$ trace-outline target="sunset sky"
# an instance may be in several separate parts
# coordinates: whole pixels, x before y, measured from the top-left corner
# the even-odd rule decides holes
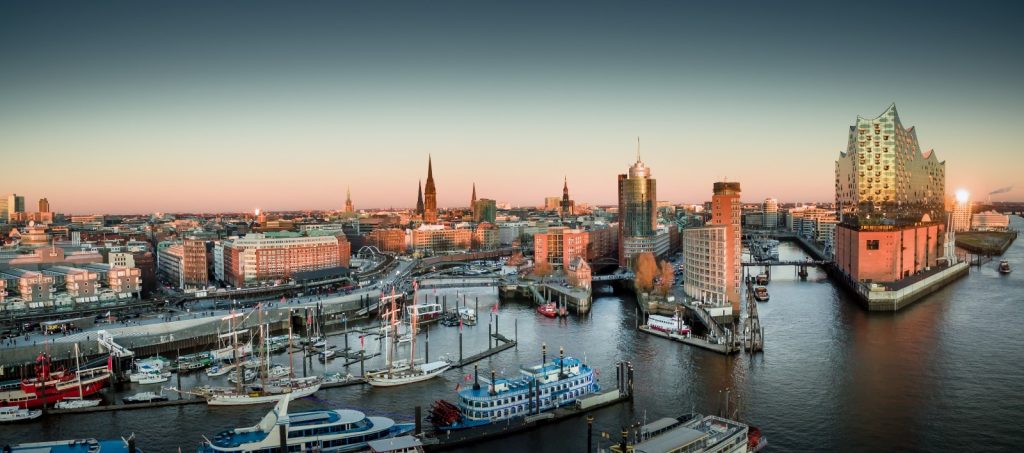
[[[889,2],[590,2],[556,5],[545,2],[126,2],[0,3],[0,192],[24,194],[30,209],[44,196],[59,213],[332,209],[342,208],[348,185],[357,208],[414,206],[418,179],[425,179],[428,153],[433,159],[440,207],[467,206],[473,181],[480,196],[521,205],[539,205],[545,196],[560,196],[563,176],[577,202],[608,205],[616,200],[616,177],[634,161],[637,135],[644,161],[652,168],[661,201],[700,202],[710,197],[712,182],[726,178],[742,182],[745,202],[773,196],[785,201],[833,201],[834,162],[857,115],[874,117],[895,101],[905,126],[916,126],[921,145],[947,162],[947,193],[966,187],[976,199],[999,187],[1016,187],[994,200],[1024,200],[1024,157],[1019,146],[1024,114],[1024,33],[1020,3],[956,4]]]

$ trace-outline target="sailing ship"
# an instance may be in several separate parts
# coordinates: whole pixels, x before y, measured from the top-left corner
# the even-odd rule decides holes
[[[74,409],[92,407],[99,405],[100,401],[99,399],[86,399],[81,396],[69,396],[56,403],[55,407],[59,409]],[[80,353],[77,342],[74,345],[74,350],[76,362],[76,370],[80,368]],[[84,394],[81,380],[81,376],[77,377],[77,381],[79,388],[79,395]]]
[[[386,334],[386,339],[390,345],[390,349],[387,359],[388,366],[383,369],[365,373],[364,377],[371,386],[378,387],[391,387],[423,381],[438,376],[451,367],[449,362],[442,360],[425,363],[417,363],[415,338],[417,333],[419,309],[409,310],[410,318],[410,356],[408,362],[396,364],[398,325],[398,310],[395,303],[396,297],[391,297],[392,308],[386,315],[391,325],[390,334]],[[414,280],[414,294],[413,301],[417,300],[415,295],[418,285]]]
[[[260,345],[259,358],[254,362],[258,364],[258,371],[242,367],[237,351],[234,355],[236,363],[234,372],[237,377],[240,370],[244,370],[241,374],[244,380],[247,373],[255,373],[252,378],[260,377],[260,384],[255,388],[245,389],[243,381],[236,379],[232,381],[237,385],[233,390],[210,392],[186,392],[200,395],[206,398],[208,406],[230,406],[277,403],[286,398],[301,398],[311,395],[320,389],[321,383],[320,379],[304,380],[287,379],[278,381],[278,385],[271,386],[267,384],[267,380],[273,376],[283,377],[284,373],[279,369],[272,371],[265,341],[269,327],[262,323],[262,306],[257,308],[259,315],[259,321]],[[290,344],[292,337],[291,328],[289,324],[288,347],[291,362],[291,349]],[[293,377],[293,368],[290,363],[286,370],[288,376]],[[232,322],[235,316],[233,315],[227,319]],[[235,345],[237,346],[237,335],[234,335]]]
[[[225,430],[206,440],[197,452],[202,453],[226,452],[239,453],[280,451],[281,445],[287,444],[287,451],[314,451],[326,453],[361,451],[367,449],[367,442],[399,436],[409,433],[414,429],[414,424],[400,424],[387,417],[366,416],[363,412],[348,409],[322,410],[288,413],[288,405],[291,398],[284,398],[255,426]]]
[[[542,346],[543,356],[541,365],[521,369],[519,377],[512,379],[496,378],[493,370],[487,387],[480,386],[479,372],[475,370],[475,379],[472,387],[460,391],[456,405],[444,400],[438,400],[433,404],[429,418],[436,429],[442,432],[476,427],[511,419],[521,418],[573,404],[579,399],[600,390],[594,371],[579,359],[565,356],[562,349],[559,357],[550,361],[546,361],[546,346]]]
[[[19,408],[35,408],[53,404],[61,400],[71,397],[85,397],[96,393],[106,386],[110,378],[109,365],[85,369],[71,370],[51,370],[51,359],[45,353],[41,353],[36,359],[35,370],[35,377],[22,380],[15,389],[0,391],[0,406],[15,406]]]

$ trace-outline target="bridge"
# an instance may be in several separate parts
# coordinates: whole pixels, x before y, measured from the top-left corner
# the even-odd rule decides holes
[[[752,262],[742,262],[741,265],[748,267],[758,267],[781,266],[807,266],[811,265],[818,266],[822,266],[833,263],[832,261],[822,260],[789,260],[787,261],[774,261]]]
[[[633,272],[629,271],[630,272],[616,273],[608,275],[596,275],[592,276],[592,281],[596,282],[611,281],[632,280],[635,278],[635,274]]]

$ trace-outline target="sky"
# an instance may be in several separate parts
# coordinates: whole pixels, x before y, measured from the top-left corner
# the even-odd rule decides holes
[[[875,117],[895,101],[905,126],[916,126],[922,149],[933,149],[947,165],[947,193],[966,188],[976,200],[1001,187],[1015,187],[991,200],[1024,200],[1024,158],[1017,140],[1024,120],[1024,28],[1018,25],[1024,6],[1018,2],[740,2],[308,2],[62,2],[10,1],[0,3],[0,193],[25,194],[28,207],[44,196],[58,213],[218,212],[252,210],[341,209],[349,186],[356,208],[412,207],[431,154],[440,207],[467,206],[474,181],[479,196],[519,205],[542,205],[544,196],[560,196],[564,177],[576,202],[611,205],[616,199],[616,179],[636,158],[636,146],[657,180],[659,200],[682,203],[709,200],[713,182],[726,179],[742,182],[744,200],[833,201],[834,163],[857,116]]]

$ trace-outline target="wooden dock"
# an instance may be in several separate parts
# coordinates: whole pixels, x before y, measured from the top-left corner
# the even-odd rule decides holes
[[[104,412],[143,409],[196,404],[205,404],[206,400],[202,398],[183,398],[183,399],[152,402],[148,403],[104,405],[86,408],[68,409],[48,409],[45,413],[54,415],[75,414]]]
[[[453,367],[461,368],[478,361],[514,347],[517,345],[516,341],[507,338],[503,335],[499,334],[492,334],[492,336],[496,341],[497,345],[479,353],[472,355],[454,363],[453,362]]]
[[[727,343],[721,344],[713,342],[704,337],[691,335],[687,336],[675,335],[649,328],[645,325],[637,327],[640,331],[674,341],[716,352],[723,354],[728,355],[738,352],[738,348],[732,347]]]

